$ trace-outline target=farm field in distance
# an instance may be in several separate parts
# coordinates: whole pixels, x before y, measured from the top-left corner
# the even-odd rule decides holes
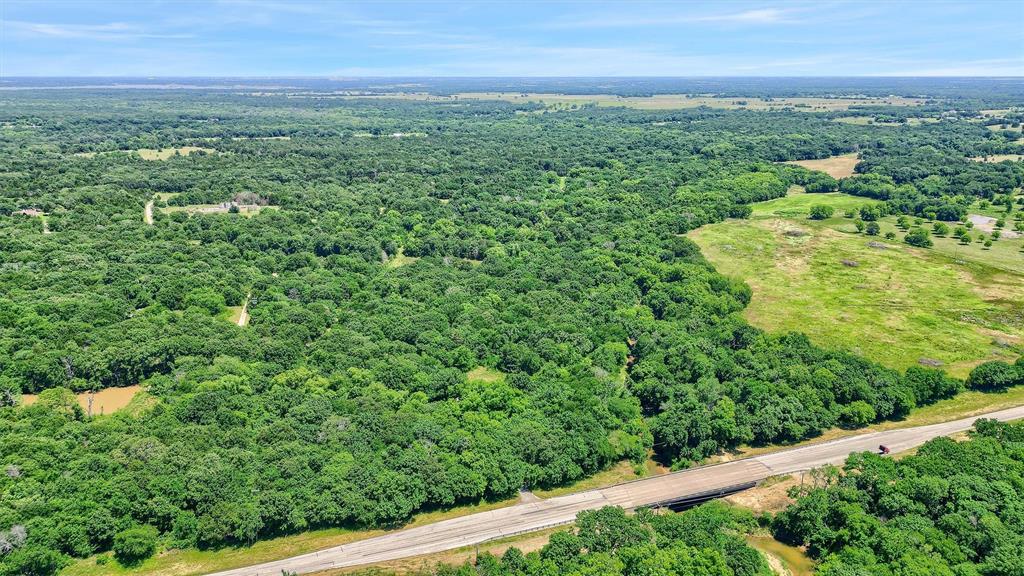
[[[519,103],[538,102],[551,107],[563,107],[569,105],[595,104],[599,106],[620,106],[648,110],[665,110],[691,108],[705,106],[714,108],[759,110],[763,111],[790,108],[799,111],[827,111],[846,110],[853,106],[875,105],[916,106],[923,103],[924,99],[906,98],[896,96],[881,98],[815,98],[797,97],[775,98],[719,97],[694,94],[660,95],[645,97],[629,97],[606,94],[578,95],[534,93],[460,93],[452,96],[458,99],[474,99],[501,100]]]
[[[704,227],[689,234],[709,260],[723,273],[742,279],[753,287],[753,299],[743,314],[753,324],[769,331],[803,331],[821,346],[844,348],[900,370],[922,363],[940,365],[962,378],[979,362],[996,359],[1012,360],[1019,356],[1024,336],[1024,256],[1021,239],[1003,239],[988,250],[976,242],[964,247],[952,238],[933,238],[936,244],[932,249],[915,248],[898,241],[884,241],[884,233],[897,231],[894,215],[881,220],[881,235],[874,237],[856,233],[852,219],[843,217],[845,210],[855,210],[876,201],[837,193],[795,194],[755,205],[750,220],[729,220]],[[836,215],[821,222],[807,219],[811,205],[831,205]]]
[[[568,94],[546,93],[482,92],[462,92],[450,95],[439,95],[415,92],[393,92],[389,93],[348,94],[293,94],[292,98],[343,99],[402,99],[447,103],[463,100],[493,100],[517,103],[540,103],[551,109],[563,109],[588,105],[623,107],[645,110],[667,110],[706,107],[735,110],[742,109],[764,111],[788,109],[810,112],[840,111],[859,106],[921,106],[926,99],[895,96],[866,98],[848,97],[780,97],[768,98],[746,97],[725,97],[697,94],[662,94],[650,96],[622,96],[611,94]]]

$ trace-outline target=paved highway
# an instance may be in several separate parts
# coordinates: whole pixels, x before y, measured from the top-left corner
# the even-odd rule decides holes
[[[212,576],[281,576],[282,570],[302,574],[336,568],[370,564],[459,548],[498,538],[572,522],[578,512],[610,505],[632,508],[653,505],[676,499],[761,481],[770,476],[790,473],[829,464],[841,464],[850,453],[876,450],[880,443],[890,447],[893,452],[908,450],[936,437],[950,435],[970,429],[977,418],[992,418],[1006,421],[1024,418],[1024,406],[939,424],[865,434],[780,451],[760,456],[625,483],[617,485],[465,516],[388,534],[282,560],[217,573]]]

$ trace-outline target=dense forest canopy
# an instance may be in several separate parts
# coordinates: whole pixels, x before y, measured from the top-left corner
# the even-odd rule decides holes
[[[8,531],[0,551],[3,574],[50,573],[70,558],[159,539],[167,546],[219,546],[322,526],[396,525],[417,511],[512,495],[522,487],[553,486],[585,477],[621,459],[642,462],[651,450],[663,464],[684,467],[732,445],[802,440],[831,427],[902,417],[914,407],[957,393],[964,384],[926,367],[900,374],[842,351],[816,349],[802,334],[764,334],[741,320],[751,289],[716,272],[683,234],[704,224],[749,214],[749,203],[782,196],[795,183],[889,199],[891,208],[917,212],[1005,194],[1022,181],[1021,163],[971,163],[972,155],[1020,150],[1020,144],[978,122],[980,105],[962,106],[939,122],[891,129],[834,122],[837,113],[696,109],[654,112],[602,106],[554,112],[532,103],[296,98],[283,91],[82,90],[0,91],[0,465],[0,531]],[[92,418],[75,403],[72,391],[136,384],[148,391],[130,410]],[[782,160],[818,158],[860,150],[862,175],[835,183]],[[246,327],[227,321],[228,308],[244,305],[252,318]],[[503,373],[494,381],[466,378],[479,365]],[[1020,381],[1021,366],[1000,366],[1006,386]],[[134,151],[182,149],[158,161]],[[17,407],[19,395],[40,393],[33,406]],[[196,205],[232,206],[230,210],[190,211]],[[267,208],[243,216],[238,203]]]

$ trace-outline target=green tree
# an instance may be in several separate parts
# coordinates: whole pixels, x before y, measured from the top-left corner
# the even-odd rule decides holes
[[[115,556],[122,565],[129,566],[134,566],[149,558],[156,552],[157,540],[157,530],[150,526],[137,526],[115,534],[112,548]]]
[[[983,391],[998,391],[1024,383],[1024,376],[1019,366],[1013,366],[1002,361],[989,361],[976,366],[971,372],[966,382],[968,388]]]
[[[812,205],[809,214],[809,218],[813,220],[824,220],[829,218],[834,214],[834,209],[832,206],[821,204],[816,205]]]
[[[41,547],[31,545],[24,548],[18,549],[4,555],[3,562],[0,566],[0,573],[4,576],[53,576],[70,563],[68,558],[58,552]]]
[[[928,231],[922,228],[914,228],[907,233],[904,238],[904,242],[912,246],[927,248],[932,246],[933,244]]]
[[[197,307],[204,310],[210,314],[214,315],[222,311],[226,305],[224,296],[219,292],[211,288],[204,287],[193,289],[186,294],[183,301],[184,308]]]
[[[877,417],[874,408],[866,402],[861,400],[857,400],[843,407],[840,416],[840,422],[844,427],[853,429],[863,427],[874,421]]]

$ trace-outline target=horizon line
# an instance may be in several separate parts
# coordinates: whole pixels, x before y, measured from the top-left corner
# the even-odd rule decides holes
[[[24,79],[133,79],[154,80],[177,79],[239,79],[243,80],[270,79],[308,79],[331,80],[388,79],[466,79],[470,78],[491,79],[698,79],[769,78],[774,79],[797,78],[823,78],[827,79],[846,78],[879,78],[883,79],[906,78],[910,79],[953,78],[1002,79],[1024,79],[1024,75],[904,75],[882,74],[850,75],[611,75],[434,75],[338,75],[325,74],[321,75],[14,75],[0,76],[0,82]]]

